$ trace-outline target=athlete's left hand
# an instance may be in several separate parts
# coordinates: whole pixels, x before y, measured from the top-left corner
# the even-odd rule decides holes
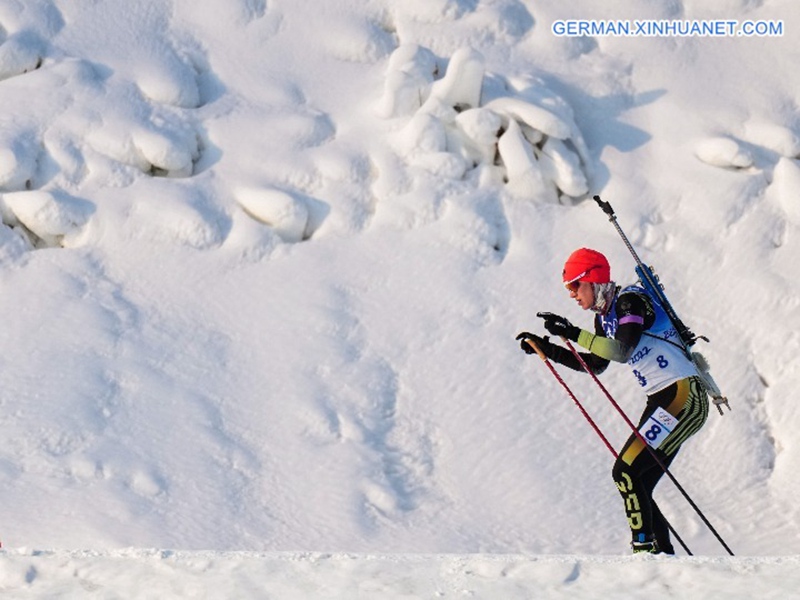
[[[559,336],[572,341],[577,342],[581,329],[573,325],[565,318],[556,314],[547,312],[538,312],[537,316],[544,319],[544,328],[552,335]]]

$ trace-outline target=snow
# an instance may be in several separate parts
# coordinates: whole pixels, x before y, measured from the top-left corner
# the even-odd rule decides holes
[[[2,201],[8,213],[3,219],[5,223],[25,227],[32,234],[31,239],[39,238],[44,247],[69,246],[72,235],[80,235],[80,230],[86,225],[94,208],[92,204],[78,198],[73,198],[63,193],[56,193],[37,190],[22,192],[4,193]]]
[[[800,135],[796,105],[799,18],[787,2],[666,3],[449,0],[287,2],[282,0],[139,1],[0,0],[0,315],[2,539],[0,586],[5,597],[455,598],[792,597],[798,586],[800,540],[797,354],[799,350]],[[737,555],[730,558],[668,480],[659,485],[655,498],[695,556],[630,557],[623,506],[610,477],[611,457],[541,361],[519,351],[516,333],[542,330],[536,311],[554,311],[587,328],[591,318],[570,303],[559,281],[564,258],[578,246],[606,252],[618,283],[633,283],[633,260],[591,195],[609,200],[641,257],[655,267],[681,317],[712,343],[700,347],[733,410],[710,421],[681,451],[672,472]],[[554,20],[625,18],[784,20],[783,37],[557,37],[550,31]],[[560,370],[614,446],[620,446],[628,431],[591,379]],[[633,419],[644,402],[625,366],[604,373],[603,382]]]
[[[238,598],[332,599],[357,597],[405,599],[463,597],[492,598],[602,598],[755,597],[773,599],[793,597],[800,579],[797,574],[797,557],[734,559],[701,558],[661,561],[638,557],[577,557],[573,556],[369,554],[325,553],[185,552],[125,549],[112,552],[42,552],[20,551],[7,553],[3,566],[3,579],[20,583],[20,589],[36,590],[37,597],[211,598],[229,594]],[[737,597],[727,594],[732,569],[738,574]],[[775,582],[768,590],[759,585],[765,578]],[[9,597],[31,597],[26,592]]]
[[[753,159],[749,152],[733,139],[720,137],[706,139],[701,141],[696,145],[695,152],[698,158],[709,165],[720,167],[741,168],[746,168],[753,165]]]

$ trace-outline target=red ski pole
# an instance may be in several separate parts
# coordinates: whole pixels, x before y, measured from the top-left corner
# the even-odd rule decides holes
[[[600,438],[615,458],[618,459],[618,453],[610,443],[599,427],[557,371],[551,362],[541,349],[532,340],[528,339],[525,341],[532,347],[547,366],[555,378],[562,386]],[[694,556],[691,551],[669,522],[665,518],[666,525],[672,534],[689,556]],[[585,368],[589,368],[582,362]]]
[[[561,337],[564,342],[579,362],[584,370],[588,373],[614,407],[620,414],[631,429],[648,450],[661,469],[665,473],[688,502],[711,532],[731,556],[735,555],[705,516],[667,467],[659,457],[656,452],[647,442],[641,433],[628,417],[624,411],[611,395],[596,375],[586,363],[579,353],[568,339]]]
[[[544,353],[531,339],[525,340],[535,351],[549,369],[556,379],[562,386],[600,438],[612,454],[617,458],[618,454],[598,426],[585,409],[581,403],[557,371],[548,358]]]

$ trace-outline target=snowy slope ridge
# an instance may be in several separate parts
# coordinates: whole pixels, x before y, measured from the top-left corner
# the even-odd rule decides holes
[[[749,598],[782,599],[796,597],[800,576],[798,557],[748,558],[674,558],[667,560],[639,557],[537,556],[503,555],[366,555],[309,553],[185,552],[121,550],[110,552],[13,552],[4,557],[3,566],[5,597],[52,597],[197,598],[231,597],[242,598],[280,598],[284,600],[359,598],[449,598],[464,597],[516,599],[520,598],[637,598]]]
[[[542,584],[550,595],[601,589],[600,571],[634,573],[642,588],[678,595],[701,579],[743,596],[789,590],[800,551],[798,362],[800,347],[800,125],[795,94],[800,46],[791,32],[781,37],[557,37],[550,26],[560,19],[689,19],[783,20],[786,33],[800,28],[800,16],[783,0],[655,3],[524,0],[136,1],[0,0],[0,378],[1,589],[50,594],[58,589],[140,589],[141,579],[229,593],[256,596],[249,584],[282,586],[299,598],[305,585],[322,598],[375,585],[389,597],[460,595],[461,586],[485,597],[527,597],[525,590]],[[522,354],[513,337],[521,330],[542,331],[536,311],[553,310],[588,328],[591,318],[571,304],[559,281],[564,258],[578,246],[605,251],[618,283],[633,283],[633,260],[590,195],[608,199],[644,261],[653,264],[684,321],[712,342],[701,347],[734,410],[710,420],[674,463],[673,473],[738,556],[731,560],[667,480],[657,489],[658,504],[698,558],[631,560],[622,505],[610,477],[611,457],[540,360]],[[621,444],[629,432],[590,379],[562,372],[613,444]],[[633,419],[644,402],[626,366],[615,366],[602,380]]]

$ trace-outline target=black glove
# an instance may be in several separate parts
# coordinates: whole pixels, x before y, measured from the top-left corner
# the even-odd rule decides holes
[[[565,318],[555,314],[547,312],[538,312],[537,316],[544,319],[544,328],[552,335],[559,336],[572,341],[577,342],[581,329],[573,325]]]
[[[520,341],[520,346],[522,350],[528,354],[533,354],[537,352],[528,341],[529,340],[534,344],[548,357],[550,357],[550,350],[553,346],[550,342],[548,336],[542,337],[526,332],[522,332],[515,338]]]

